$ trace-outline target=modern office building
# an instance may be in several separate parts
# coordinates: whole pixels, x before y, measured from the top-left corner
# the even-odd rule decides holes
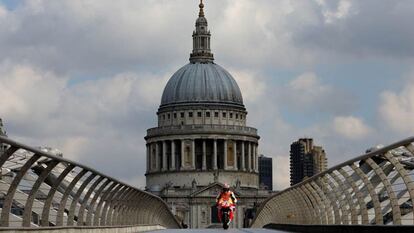
[[[240,201],[237,207],[236,215],[231,227],[244,227],[248,215],[270,194],[267,190],[260,189],[259,184],[258,147],[259,137],[257,133],[257,129],[247,126],[247,111],[243,103],[242,94],[237,83],[228,71],[214,62],[214,57],[211,51],[211,36],[204,13],[204,6],[201,1],[198,17],[193,34],[193,49],[189,59],[189,63],[181,68],[170,78],[163,92],[161,102],[157,114],[158,126],[147,130],[146,140],[147,152],[147,163],[146,182],[147,190],[158,195],[166,201],[179,219],[192,228],[204,228],[218,223],[215,199],[225,183],[231,185]]]
[[[323,148],[319,146],[314,145],[313,139],[309,138],[302,138],[297,141],[291,144],[290,157],[290,184],[293,185],[301,182],[304,178],[311,177],[327,169],[327,161],[326,154]]]
[[[264,155],[260,155],[259,158],[259,184],[261,188],[268,190],[273,190],[273,165],[272,163],[273,161],[271,157],[265,157]]]

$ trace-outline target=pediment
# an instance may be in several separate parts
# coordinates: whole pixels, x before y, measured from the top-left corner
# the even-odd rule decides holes
[[[195,197],[212,197],[216,198],[219,193],[220,193],[224,186],[224,184],[217,182],[210,185],[200,189],[192,193],[190,196]],[[233,189],[233,191],[237,197],[238,195]]]

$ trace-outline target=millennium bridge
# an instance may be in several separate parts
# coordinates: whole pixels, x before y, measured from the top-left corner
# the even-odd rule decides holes
[[[11,232],[111,232],[124,233],[148,231],[174,232],[218,232],[222,229],[205,229],[181,230],[181,224],[176,218],[162,199],[154,195],[136,188],[99,172],[92,168],[20,143],[0,135],[0,143],[6,146],[5,152],[0,155],[0,231]],[[413,212],[414,190],[413,176],[414,162],[414,138],[409,138],[358,157],[333,167],[328,170],[280,192],[268,198],[259,208],[249,229],[231,229],[227,232],[277,232],[274,230],[296,232],[366,232],[370,231],[389,232],[404,230],[413,232],[414,220]]]

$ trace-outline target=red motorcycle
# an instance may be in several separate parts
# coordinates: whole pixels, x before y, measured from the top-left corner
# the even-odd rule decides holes
[[[219,214],[220,221],[223,223],[223,227],[226,231],[229,227],[229,223],[230,224],[234,217],[235,206],[232,202],[228,201],[224,200],[226,201],[223,201],[218,204]]]

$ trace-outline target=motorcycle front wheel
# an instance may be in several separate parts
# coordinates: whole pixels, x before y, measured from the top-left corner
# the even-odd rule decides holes
[[[229,219],[228,213],[223,213],[223,218],[222,216],[223,224],[223,229],[227,230],[229,227],[228,223]]]

